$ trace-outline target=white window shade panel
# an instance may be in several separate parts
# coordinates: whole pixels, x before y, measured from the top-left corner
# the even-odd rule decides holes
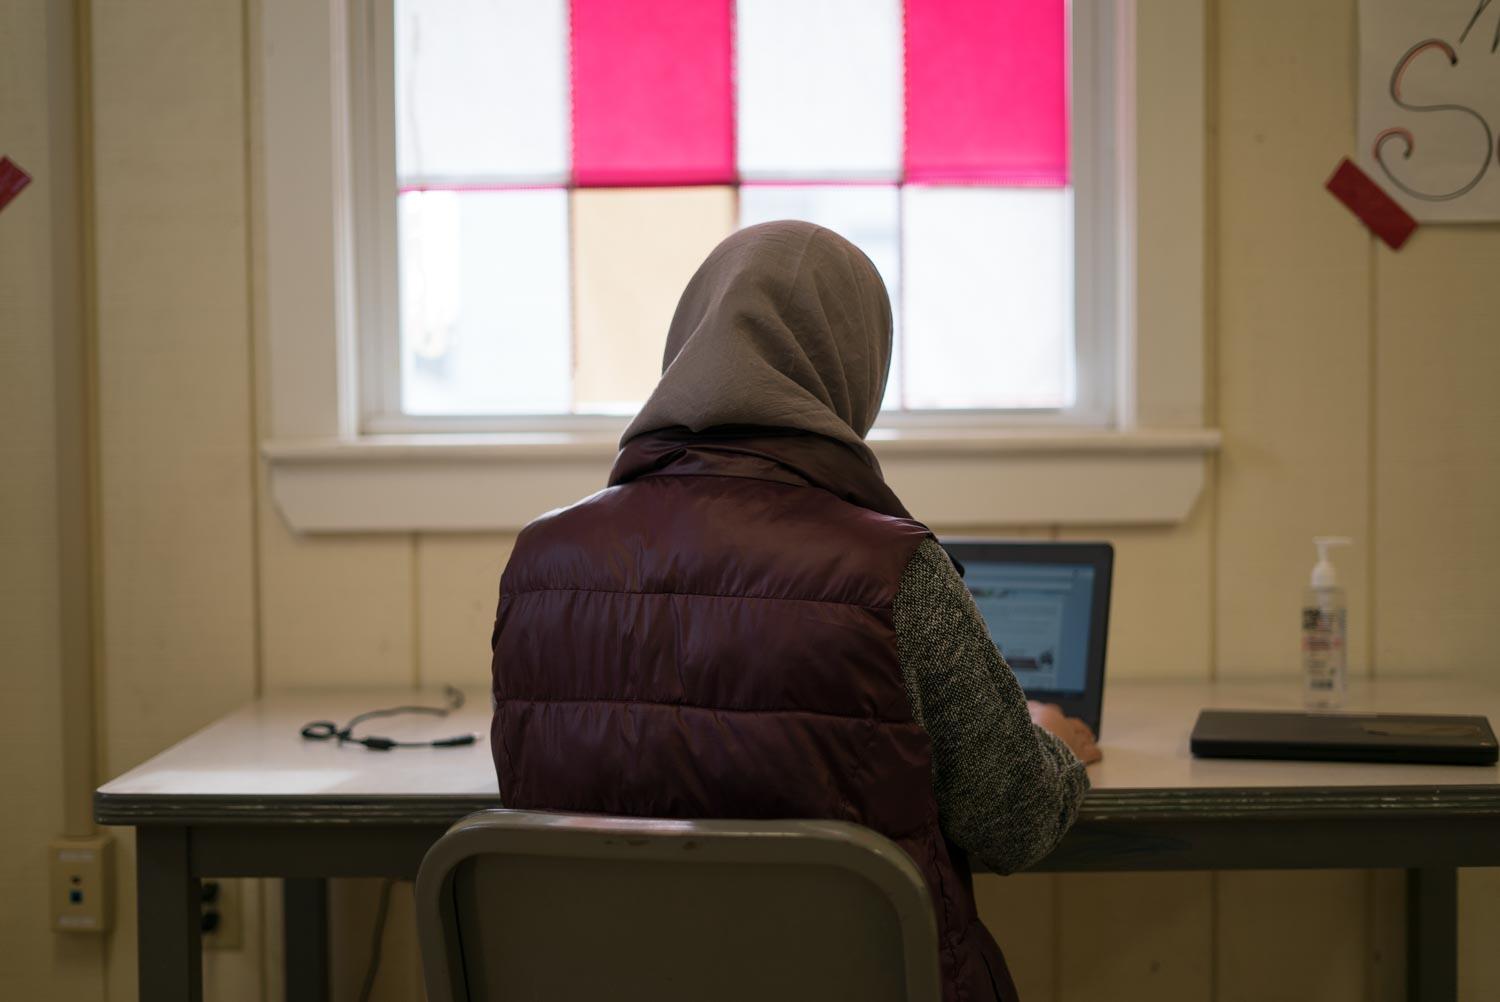
[[[906,346],[905,407],[917,409],[1048,409],[1069,407],[1074,403],[1072,197],[1069,189],[907,186],[903,191],[903,264]]]
[[[899,0],[741,0],[736,5],[736,46],[738,167],[745,180],[900,179],[903,129],[902,8]]]
[[[571,403],[568,218],[566,190],[517,190],[497,192],[409,191],[398,199],[401,318],[401,392],[403,411],[416,415],[551,414],[567,412]]]
[[[395,0],[395,93],[398,174],[401,184],[564,183],[569,173],[569,85],[568,10],[566,0]]]
[[[900,374],[902,370],[902,351],[899,192],[895,186],[878,185],[838,186],[745,185],[740,188],[740,227],[782,219],[800,219],[823,226],[843,236],[864,251],[877,268],[890,295],[895,326],[893,358],[883,408],[900,407]]]

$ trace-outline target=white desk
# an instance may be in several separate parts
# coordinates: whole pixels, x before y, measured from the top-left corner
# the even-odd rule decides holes
[[[317,718],[343,722],[364,709],[413,702],[441,705],[437,691],[371,688],[277,693],[246,706],[99,789],[95,815],[102,824],[136,826],[141,998],[170,1002],[201,999],[198,883],[202,877],[281,877],[287,881],[287,1002],[326,998],[326,877],[414,876],[425,850],[460,816],[500,804],[488,746],[489,700],[484,690],[469,690],[466,707],[444,720],[419,715],[371,722],[358,733],[428,739],[470,730],[481,736],[473,747],[379,751],[301,739],[300,726]],[[1238,684],[1116,682],[1107,687],[1101,734],[1105,760],[1089,769],[1093,786],[1073,830],[1038,870],[1095,870],[1400,867],[1409,870],[1410,994],[1427,1002],[1456,998],[1456,866],[1500,865],[1500,780],[1496,768],[1196,760],[1188,752],[1188,736],[1199,708],[1298,708],[1295,680]],[[1386,711],[1483,713],[1500,724],[1500,684],[1453,680],[1390,681],[1355,686],[1348,708]]]

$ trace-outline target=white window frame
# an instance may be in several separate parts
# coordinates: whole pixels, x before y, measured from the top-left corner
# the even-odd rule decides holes
[[[260,0],[254,43],[256,238],[264,274],[260,334],[269,389],[269,437],[263,444],[273,498],[294,529],[310,532],[508,530],[602,486],[624,419],[569,415],[540,418],[423,418],[397,414],[395,227],[394,124],[390,80],[393,31],[389,0]],[[1206,456],[1218,447],[1218,433],[1203,426],[1203,0],[1135,5],[1128,0],[1074,0],[1073,172],[1079,405],[1069,411],[901,412],[884,415],[871,439],[893,485],[921,517],[940,526],[1176,522],[1186,517],[1202,488]],[[1169,59],[1135,60],[1138,23],[1154,51],[1172,52]],[[1149,101],[1148,137],[1136,137],[1135,105]],[[1137,140],[1151,142],[1147,176],[1137,177]],[[1136,206],[1144,201],[1155,211],[1137,228]]]

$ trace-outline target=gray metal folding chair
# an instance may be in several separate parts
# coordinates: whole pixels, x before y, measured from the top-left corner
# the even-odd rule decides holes
[[[427,853],[416,882],[417,923],[429,1002],[621,1000],[749,1002],[753,1000],[837,1000],[935,1002],[940,998],[938,946],[932,904],[923,877],[901,849],[875,832],[850,823],[819,821],[678,821],[494,810],[476,813],[455,824]]]

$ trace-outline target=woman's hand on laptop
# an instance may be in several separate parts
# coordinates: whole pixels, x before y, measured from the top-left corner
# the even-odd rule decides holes
[[[1033,722],[1064,742],[1079,760],[1087,765],[1097,762],[1102,758],[1102,753],[1090,728],[1081,720],[1066,716],[1056,704],[1028,701],[1028,708]]]

